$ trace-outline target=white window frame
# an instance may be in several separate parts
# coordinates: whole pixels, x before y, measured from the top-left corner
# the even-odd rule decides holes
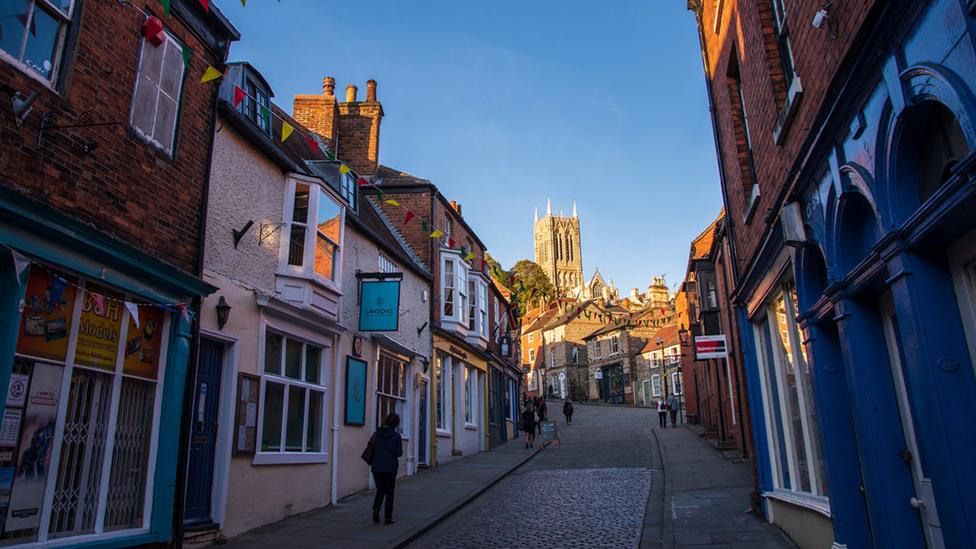
[[[454,323],[460,330],[467,331],[468,307],[468,264],[460,259],[460,255],[446,250],[441,250],[441,274],[440,278],[441,306],[441,322]],[[445,310],[446,298],[448,289],[452,289],[455,293],[452,314],[448,315]],[[448,263],[452,264],[452,273],[448,273]]]
[[[279,271],[286,274],[312,280],[337,292],[341,292],[342,267],[346,209],[341,199],[326,185],[319,180],[308,178],[298,178],[290,177],[287,182],[284,200],[282,232],[279,254]],[[328,278],[315,271],[314,261],[318,235],[321,234],[310,220],[317,220],[320,202],[322,197],[329,199],[339,210],[339,242],[333,242],[330,237],[322,236],[336,246],[333,261],[334,279]],[[309,200],[308,211],[304,228],[304,247],[301,265],[290,265],[289,258],[292,225],[301,223],[293,221],[295,196],[298,185],[309,186]]]
[[[481,338],[486,341],[490,338],[488,331],[489,327],[488,312],[487,283],[479,277],[475,279],[478,292],[478,305],[477,309],[478,321],[478,333]]]
[[[465,428],[477,428],[477,421],[478,417],[477,410],[477,399],[478,395],[477,386],[477,373],[473,367],[464,364],[463,369],[464,374],[463,387],[464,415]]]
[[[681,377],[681,373],[677,372],[671,372],[671,381],[672,393],[676,395],[682,395],[684,387],[683,382]]]
[[[164,29],[162,33],[165,41],[159,46],[154,46],[145,40],[140,40],[140,48],[136,76],[132,94],[128,125],[141,139],[161,150],[171,158],[175,156],[180,119],[187,66],[182,54],[183,44]],[[154,127],[150,129],[138,127],[134,122],[136,111],[136,98],[143,83],[142,78],[142,65],[145,54],[151,48],[165,48],[162,54],[163,59],[160,65],[162,71],[169,48],[178,48],[180,53],[177,58],[183,66],[176,97],[170,97],[166,94],[175,104],[174,119],[169,149],[154,137],[159,103],[159,95],[165,93],[160,85],[156,84],[156,100],[153,107],[154,111],[152,118]]]
[[[440,407],[441,411],[438,424],[437,411],[435,407],[435,426],[436,434],[443,436],[451,436],[451,390],[449,380],[452,364],[452,358],[445,353],[438,352],[435,374],[437,378],[435,381],[436,393],[436,406]]]
[[[610,351],[609,356],[613,356],[619,354],[620,352],[619,340],[618,335],[614,334],[609,338],[610,346]]]
[[[530,343],[534,343],[534,332],[528,334],[528,342]]]
[[[601,356],[602,348],[602,342],[600,339],[596,338],[595,340],[594,338],[594,358],[598,358]]]
[[[653,374],[651,377],[651,391],[653,397],[661,397],[662,395],[661,374]]]
[[[554,369],[555,365],[555,359],[556,355],[554,351],[554,344],[549,346],[548,352],[549,358],[549,367]]]
[[[397,265],[385,255],[381,251],[378,255],[378,268],[379,272],[388,273],[395,273],[400,271]]]
[[[326,422],[326,414],[329,409],[328,388],[327,384],[329,367],[328,358],[331,354],[331,348],[318,342],[310,342],[266,326],[261,333],[259,344],[260,403],[257,418],[256,451],[252,461],[252,465],[296,464],[303,463],[328,463],[328,426]],[[267,451],[262,449],[267,386],[268,382],[284,386],[284,396],[282,404],[282,425],[278,451]],[[288,410],[291,386],[301,388],[306,391],[302,441],[303,452],[291,452],[284,450],[287,434]],[[311,452],[303,450],[307,445],[310,399],[312,390],[322,394],[322,410],[319,419],[321,426],[321,452]],[[265,348],[268,331],[282,337],[281,354],[281,374],[267,373],[265,361]],[[302,360],[301,381],[284,375],[285,357],[288,339],[302,343]],[[307,350],[308,345],[320,348],[319,384],[305,381]]]
[[[385,419],[379,412],[380,403],[382,399],[395,400],[394,411],[401,416],[401,424],[397,427],[397,431],[404,435],[404,439],[409,438],[409,414],[406,413],[410,366],[407,360],[390,352],[380,351],[376,366],[376,402],[375,406],[376,412],[376,428],[382,426]],[[380,384],[381,362],[385,359],[393,362],[402,381],[401,389],[403,394],[396,394],[381,391]]]
[[[34,0],[30,5],[29,11],[30,17],[21,41],[20,50],[16,56],[0,48],[0,59],[4,60],[32,78],[42,83],[49,88],[53,90],[60,77],[60,71],[68,45],[67,37],[71,26],[77,24],[74,16],[75,0],[71,0],[66,13],[47,0]],[[53,49],[54,58],[50,60],[52,65],[50,77],[45,77],[21,59],[25,55],[27,38],[30,33],[29,28],[33,22],[34,12],[38,3],[42,4],[46,11],[53,12],[52,17],[59,21],[60,25]]]
[[[534,348],[530,348],[529,351],[529,361],[530,363],[534,363],[535,359],[536,349]]]

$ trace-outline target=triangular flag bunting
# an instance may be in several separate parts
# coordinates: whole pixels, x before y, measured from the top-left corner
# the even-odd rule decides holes
[[[190,63],[190,59],[192,55],[192,50],[188,46],[184,45],[182,47],[182,55],[184,62],[184,69],[188,68]]]
[[[348,165],[342,164],[339,169],[340,174],[346,174],[350,172],[351,170],[352,169],[347,166]]]
[[[466,261],[476,258],[476,254],[472,251],[473,252],[469,252],[464,258],[465,262]]]
[[[310,148],[314,150],[318,149],[318,143],[313,137],[309,136],[306,139],[307,143],[308,143]]]
[[[335,161],[336,160],[336,156],[335,155],[332,151],[327,149],[325,152],[327,159],[331,161]]]
[[[455,245],[455,241],[453,238],[449,238],[448,241],[448,247],[453,249]]]
[[[209,0],[199,0],[200,5],[203,7],[206,12],[209,12]]]
[[[160,3],[163,7],[164,12],[166,15],[170,15],[171,4],[170,0],[159,0]]]
[[[126,301],[124,304],[125,308],[128,310],[135,325],[138,330],[140,327],[140,323],[138,307],[137,305],[131,302]]]
[[[396,207],[401,207],[401,204],[397,201],[393,199],[389,199],[385,200],[385,203]]]
[[[104,314],[106,305],[105,304],[105,296],[94,292],[90,292],[89,294],[92,301],[94,305],[94,310],[96,314],[100,315],[100,316]]]
[[[415,216],[413,212],[409,210],[405,214],[404,218],[404,222],[403,220],[404,225],[408,224]]]
[[[368,183],[370,182],[366,179],[361,177],[357,182],[357,184],[361,186],[370,184]]]
[[[288,138],[292,133],[294,129],[289,123],[283,121],[282,124],[281,137],[281,141],[283,142],[288,139]]]
[[[242,6],[242,7],[246,7],[246,0],[241,0]]]
[[[439,229],[435,229],[430,235],[431,238],[437,238],[442,237],[444,233],[440,230]]]
[[[17,275],[19,279],[31,264],[30,259],[15,250],[11,250],[13,257],[14,261],[15,271]]]
[[[199,82],[203,83],[209,82],[220,78],[223,74],[211,65],[206,70],[203,76]]]
[[[243,89],[235,85],[234,91],[233,102],[234,107],[237,108],[241,102],[242,102],[246,95]]]

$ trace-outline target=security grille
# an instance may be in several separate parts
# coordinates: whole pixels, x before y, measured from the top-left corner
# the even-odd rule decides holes
[[[152,421],[154,404],[155,382],[125,377],[122,382],[111,474],[110,474],[104,526],[105,531],[126,528],[142,527],[149,448],[152,432]]]

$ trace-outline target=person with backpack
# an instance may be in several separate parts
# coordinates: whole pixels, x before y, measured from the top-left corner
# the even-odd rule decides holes
[[[397,429],[400,423],[400,418],[397,413],[391,412],[386,416],[383,426],[379,427],[371,438],[366,450],[363,455],[363,459],[370,465],[376,488],[376,492],[372,508],[372,518],[374,523],[380,523],[379,512],[385,501],[385,507],[384,512],[385,524],[392,524],[396,522],[392,516],[393,512],[395,485],[399,463],[399,459],[403,454],[402,438]]]
[[[668,398],[667,403],[667,407],[670,414],[671,423],[671,427],[674,428],[676,427],[676,421],[678,410],[678,400],[674,394],[671,394]]]
[[[521,417],[522,429],[525,434],[525,448],[527,449],[533,447],[535,436],[536,423],[535,416],[535,411],[530,401],[524,408]]]
[[[567,425],[572,423],[572,416],[574,411],[574,407],[571,400],[567,399],[564,404],[563,409],[563,413],[566,419]]]
[[[667,424],[667,408],[664,400],[659,398],[657,405],[657,409],[659,417],[659,424],[660,428],[666,428]]]

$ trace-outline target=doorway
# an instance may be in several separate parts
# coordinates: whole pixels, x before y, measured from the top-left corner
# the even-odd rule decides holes
[[[202,338],[200,343],[196,376],[193,395],[185,505],[184,525],[204,525],[212,522],[212,492],[214,472],[214,462],[218,423],[220,384],[224,349],[221,343]]]
[[[427,389],[428,385],[427,381],[421,381],[418,393],[418,466],[428,466],[427,454],[428,432],[427,409]]]

